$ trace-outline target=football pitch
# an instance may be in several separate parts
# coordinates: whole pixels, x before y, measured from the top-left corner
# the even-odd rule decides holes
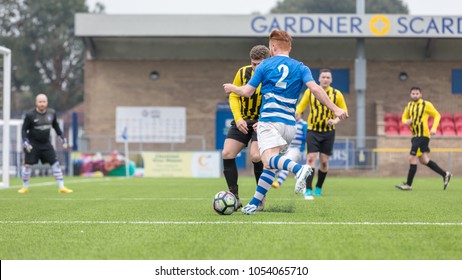
[[[403,178],[356,178],[331,176],[327,178],[323,195],[309,202],[293,193],[294,178],[288,179],[281,189],[270,189],[265,210],[249,217],[238,211],[229,216],[219,216],[212,208],[212,199],[215,193],[226,189],[225,179],[121,178],[89,178],[71,177],[65,178],[66,186],[74,190],[73,194],[59,194],[53,177],[32,178],[30,192],[26,194],[17,194],[20,179],[12,179],[11,188],[0,190],[0,259],[6,260],[229,260],[462,260],[462,196],[461,179],[454,177],[446,191],[442,190],[442,179],[436,176],[426,178],[416,177],[413,191],[400,191],[393,187]],[[239,177],[241,199],[245,205],[253,195],[255,182],[252,177]]]

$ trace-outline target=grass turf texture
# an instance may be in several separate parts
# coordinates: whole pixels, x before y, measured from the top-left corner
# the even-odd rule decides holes
[[[442,190],[442,178],[415,178],[413,191],[399,191],[393,186],[401,182],[402,178],[355,178],[327,177],[323,196],[309,202],[293,194],[294,179],[288,179],[280,189],[270,189],[265,211],[252,216],[243,215],[240,211],[228,216],[217,215],[212,208],[212,198],[218,191],[226,189],[225,179],[117,178],[66,178],[66,186],[74,190],[73,194],[59,194],[53,177],[33,178],[29,194],[17,194],[18,179],[12,179],[13,188],[0,190],[0,259],[135,259],[158,260],[182,259],[186,260],[225,259],[245,260],[264,259],[365,260],[369,259],[390,260],[419,260],[462,259],[461,179],[455,177],[446,191]],[[245,206],[254,193],[254,178],[240,177],[240,196]]]

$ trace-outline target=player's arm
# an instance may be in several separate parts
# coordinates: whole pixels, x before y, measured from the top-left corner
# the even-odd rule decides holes
[[[348,111],[345,100],[343,94],[339,91],[337,89],[337,96],[335,104],[340,108],[348,112]],[[340,118],[336,117],[336,118],[328,120],[328,125],[334,125],[338,124],[341,120]]]
[[[320,86],[312,80],[307,82],[306,81],[306,85],[311,91],[318,100],[329,109],[340,119],[344,119],[348,118],[348,112],[340,108],[332,102],[322,87]]]
[[[256,88],[248,84],[239,87],[229,83],[225,84],[223,84],[223,86],[225,93],[230,94],[230,93],[234,93],[240,96],[245,97],[251,97],[255,92],[255,90]]]
[[[254,94],[256,89],[260,84],[262,81],[262,76],[263,68],[261,63],[255,70],[253,75],[246,85],[241,86],[237,86],[233,84],[227,83],[228,84],[223,84],[224,91],[229,95],[232,91],[233,92],[240,96],[245,97],[250,97]]]
[[[32,123],[31,119],[27,113],[23,121],[22,130],[22,137],[23,141],[29,141],[28,136],[28,132],[30,129]]]
[[[57,119],[56,112],[53,116],[52,126],[54,129],[56,133],[59,137],[64,137],[62,136],[63,134],[60,127],[59,126],[58,121],[57,123]]]
[[[243,117],[241,113],[241,107],[242,105],[240,96],[232,92],[229,96],[229,100],[230,106],[237,129],[246,135],[248,132],[247,122],[243,119]],[[244,81],[245,67],[244,67],[240,69],[239,69],[235,76],[233,83],[234,85],[239,86],[243,85]]]
[[[296,108],[296,118],[298,121],[301,117],[301,115],[309,104],[310,96],[310,91],[307,89],[304,93],[302,98]]]
[[[241,103],[240,98],[237,94],[233,93],[232,92],[229,96],[229,100],[230,106],[237,129],[246,135],[248,132],[247,122],[244,120],[241,114]]]
[[[336,125],[337,124],[341,121],[339,117],[337,117],[333,119],[329,119],[327,122],[327,125],[332,126],[332,125]]]
[[[232,112],[235,122],[237,123],[241,120],[243,120],[243,116],[242,118],[240,107],[241,108],[240,98],[237,94],[233,93],[229,94],[229,100],[230,108]]]
[[[59,137],[61,141],[62,145],[64,149],[67,149],[68,145],[67,143],[67,139],[65,138],[57,121],[57,117],[55,112],[53,119],[52,126],[54,129],[56,133]]]
[[[431,135],[435,135],[440,122],[441,116],[440,114],[433,105],[432,103],[428,102],[427,103],[426,109],[428,113],[428,114],[432,116],[434,119],[432,127],[429,131],[433,134]]]
[[[232,94],[229,94],[229,100],[230,108],[232,112],[236,125],[239,121],[243,120],[243,118],[241,114],[241,107],[240,96],[234,93],[230,93]],[[241,86],[244,82],[243,81],[243,68],[242,68],[237,71],[237,72],[234,78],[233,83],[233,84],[237,86]]]
[[[28,138],[28,131],[30,130],[31,126],[32,123],[31,118],[27,113],[26,116],[23,122],[22,128],[22,132],[23,146],[25,150],[29,153],[30,153],[33,148]]]
[[[401,119],[402,123],[407,124],[405,125],[410,125],[412,123],[412,119],[410,117],[409,110],[408,106],[406,106]]]
[[[345,101],[344,96],[341,92],[337,90],[337,97],[336,102],[335,104],[340,108],[346,111],[348,111],[347,106]]]

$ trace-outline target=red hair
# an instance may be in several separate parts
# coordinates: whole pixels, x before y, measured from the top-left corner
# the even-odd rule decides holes
[[[269,37],[270,43],[272,43],[276,45],[281,49],[285,51],[290,51],[292,38],[286,31],[280,30],[273,30],[270,35]]]

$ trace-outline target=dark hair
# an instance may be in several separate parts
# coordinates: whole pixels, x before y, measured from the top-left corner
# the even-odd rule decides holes
[[[417,86],[412,86],[410,90],[411,93],[413,90],[419,90],[417,91],[422,92],[421,88]]]
[[[266,46],[262,45],[257,45],[253,47],[250,52],[250,59],[253,60],[262,60],[270,57],[270,52],[268,48]]]
[[[323,68],[321,69],[320,70],[320,74],[322,73],[329,72],[327,73],[332,73],[332,71],[328,68]]]

